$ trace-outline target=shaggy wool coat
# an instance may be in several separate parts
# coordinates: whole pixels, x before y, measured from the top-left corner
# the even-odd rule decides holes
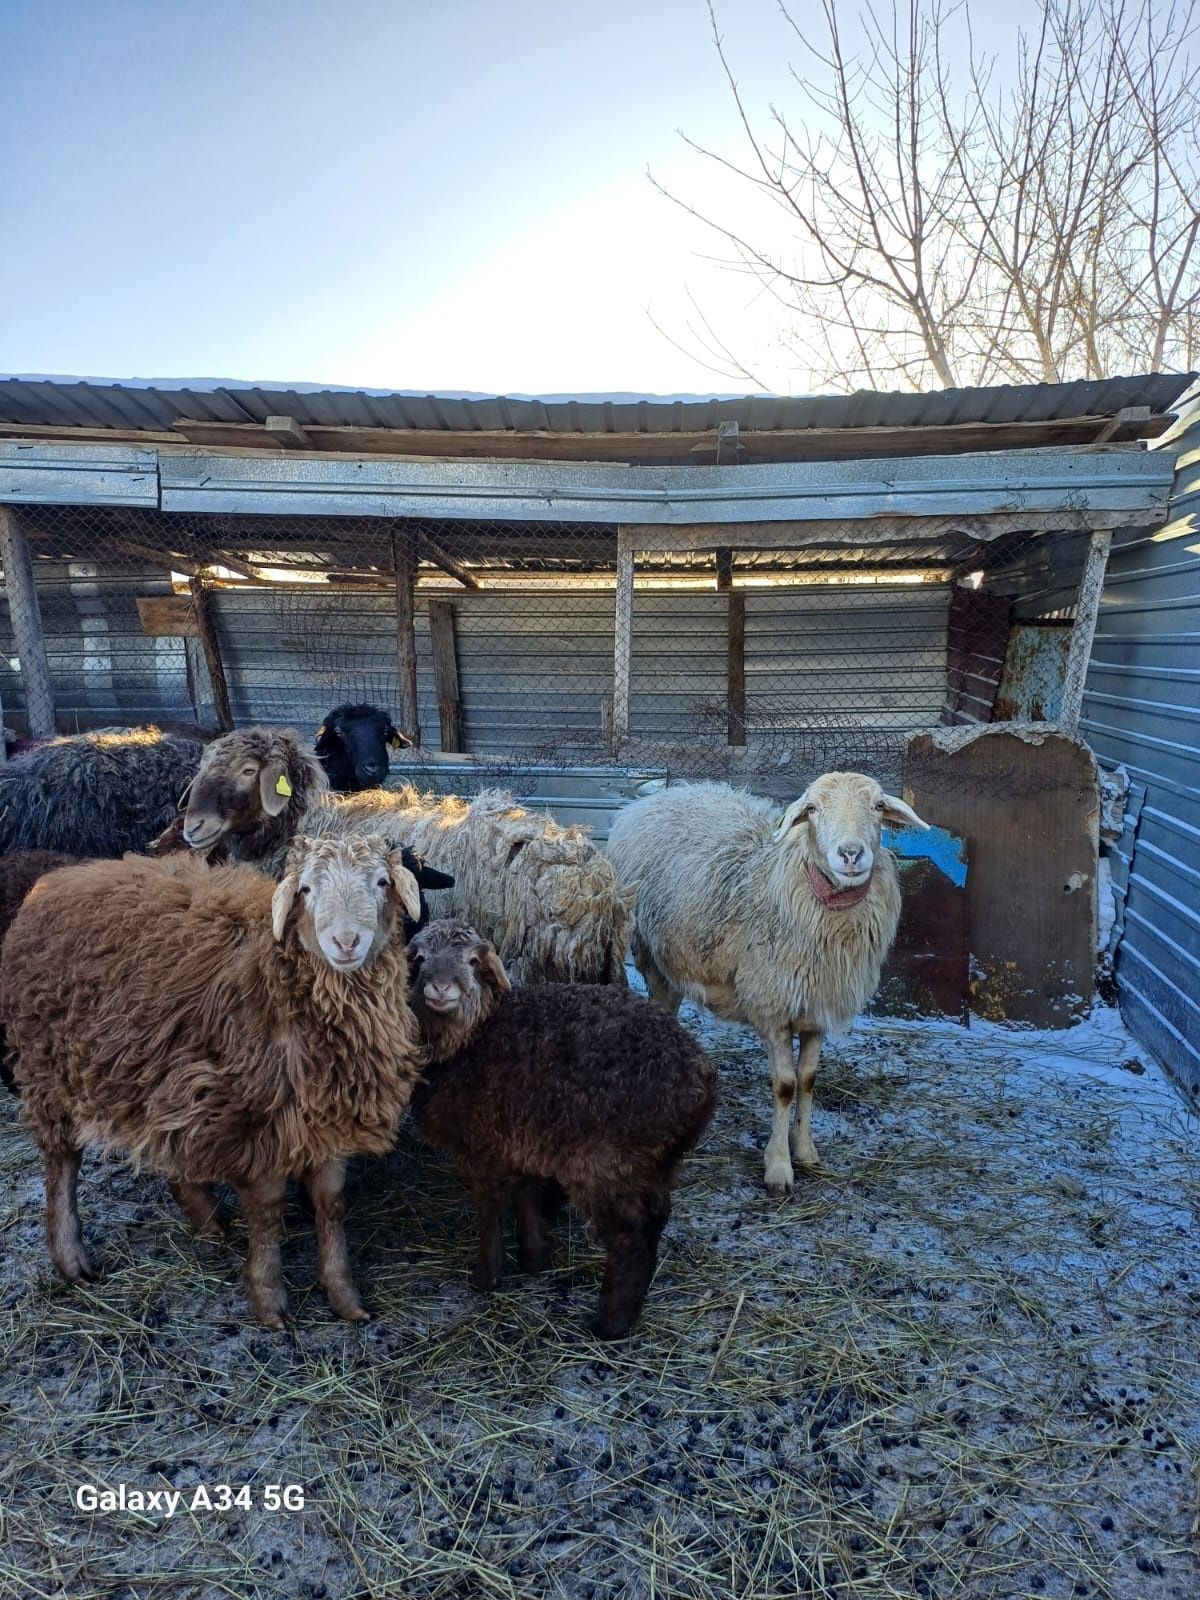
[[[252,869],[177,857],[86,863],[47,876],[27,897],[5,941],[0,1005],[27,1128],[44,1151],[67,1151],[92,1140],[129,1152],[171,1179],[250,1182],[269,1174],[293,1175],[356,1152],[389,1150],[423,1061],[417,1029],[407,1002],[407,963],[402,945],[393,942],[356,973],[338,973],[303,948],[291,927],[278,944],[270,931],[273,882]]]
[[[42,876],[58,867],[74,864],[76,858],[65,854],[42,850],[20,851],[0,857],[0,940],[2,940],[29,891]],[[0,1028],[0,1079],[10,1091],[16,1092],[16,1084],[5,1056],[5,1039]]]
[[[462,1174],[500,1181],[516,1177],[554,1177],[585,1207],[610,1194],[656,1188],[696,1143],[713,1116],[716,1100],[716,1071],[698,1043],[667,1012],[625,991],[603,986],[550,986],[519,988],[497,997],[495,1010],[459,1049],[429,1068],[413,1102],[424,1139],[457,1155]],[[443,1047],[433,1029],[428,1035],[435,1060]]]
[[[564,828],[545,813],[529,810],[504,791],[488,790],[472,800],[421,794],[411,786],[335,796],[313,752],[294,730],[251,728],[223,736],[208,749],[196,787],[219,814],[236,822],[221,844],[231,859],[250,863],[279,878],[292,841],[297,835],[381,834],[391,846],[408,845],[431,866],[455,877],[455,887],[437,893],[437,915],[461,917],[492,938],[513,978],[524,983],[579,982],[624,985],[631,895],[621,889],[611,863],[580,828]],[[292,793],[285,808],[274,818],[261,815],[255,797],[234,781],[245,758],[284,761]]]
[[[198,769],[204,749],[202,743],[147,727],[119,733],[100,732],[54,739],[0,766],[0,853],[41,848],[79,857],[119,857],[127,851],[141,852],[171,822],[181,796]]]
[[[900,919],[901,897],[895,860],[887,849],[879,849],[868,894],[850,909],[828,910],[817,899],[806,870],[810,854],[804,829],[793,829],[782,842],[774,839],[780,808],[769,800],[716,782],[672,787],[627,805],[616,817],[606,848],[623,881],[635,887],[634,941],[685,994],[723,1018],[749,1023],[761,1032],[782,1022],[803,1023],[823,1033],[846,1028],[875,992]]]

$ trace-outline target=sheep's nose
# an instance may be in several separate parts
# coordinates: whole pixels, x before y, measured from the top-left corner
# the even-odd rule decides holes
[[[361,933],[356,932],[351,935],[340,935],[334,934],[332,937],[333,943],[338,951],[343,955],[348,957],[354,954],[361,942]]]
[[[365,776],[372,777],[376,777],[380,775],[383,769],[377,761],[368,761],[363,763],[362,768],[362,772]]]
[[[838,854],[846,866],[852,868],[858,865],[863,855],[863,847],[859,845],[840,845],[838,849]]]
[[[453,1004],[457,999],[458,994],[457,985],[451,982],[441,983],[431,981],[424,984],[424,994],[427,1002],[436,1007],[444,1007]]]

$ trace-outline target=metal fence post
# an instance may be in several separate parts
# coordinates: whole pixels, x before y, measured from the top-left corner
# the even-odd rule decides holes
[[[28,541],[12,506],[0,505],[0,559],[3,565],[14,637],[20,662],[29,731],[34,738],[49,738],[56,734],[56,715],[40,609]]]
[[[614,659],[610,751],[615,756],[629,735],[632,649],[633,639],[634,554],[626,528],[618,528],[617,577],[614,616]]]

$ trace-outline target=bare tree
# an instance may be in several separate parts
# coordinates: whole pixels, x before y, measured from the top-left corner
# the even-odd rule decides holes
[[[1200,67],[1192,61],[1193,0],[1045,0],[1038,31],[1021,37],[1007,77],[974,48],[968,0],[894,0],[890,12],[869,10],[857,20],[861,40],[851,47],[837,0],[822,0],[824,38],[814,41],[780,4],[804,65],[790,69],[797,108],[772,107],[760,127],[741,92],[710,0],[713,38],[745,136],[740,157],[685,140],[696,153],[751,187],[771,217],[737,229],[674,194],[667,194],[733,246],[729,264],[751,274],[776,299],[794,360],[814,382],[881,387],[1062,380],[1165,367],[1191,369],[1200,353]],[[749,357],[701,315],[701,346],[714,369],[750,376]]]

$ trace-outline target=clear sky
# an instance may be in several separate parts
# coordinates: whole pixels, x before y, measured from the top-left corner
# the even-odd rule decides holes
[[[682,146],[677,130],[732,151],[739,134],[701,0],[219,0],[0,0],[0,371],[129,377],[215,377],[492,392],[732,392],[753,386],[711,373],[656,330],[656,321],[692,350],[690,293],[725,336],[769,348],[778,314],[747,280],[706,260],[714,240],[652,189],[645,170],[704,203],[719,197],[719,177]],[[743,87],[757,106],[788,94],[789,37],[771,0],[725,0],[718,8]],[[769,388],[802,388],[786,364],[766,361]]]

